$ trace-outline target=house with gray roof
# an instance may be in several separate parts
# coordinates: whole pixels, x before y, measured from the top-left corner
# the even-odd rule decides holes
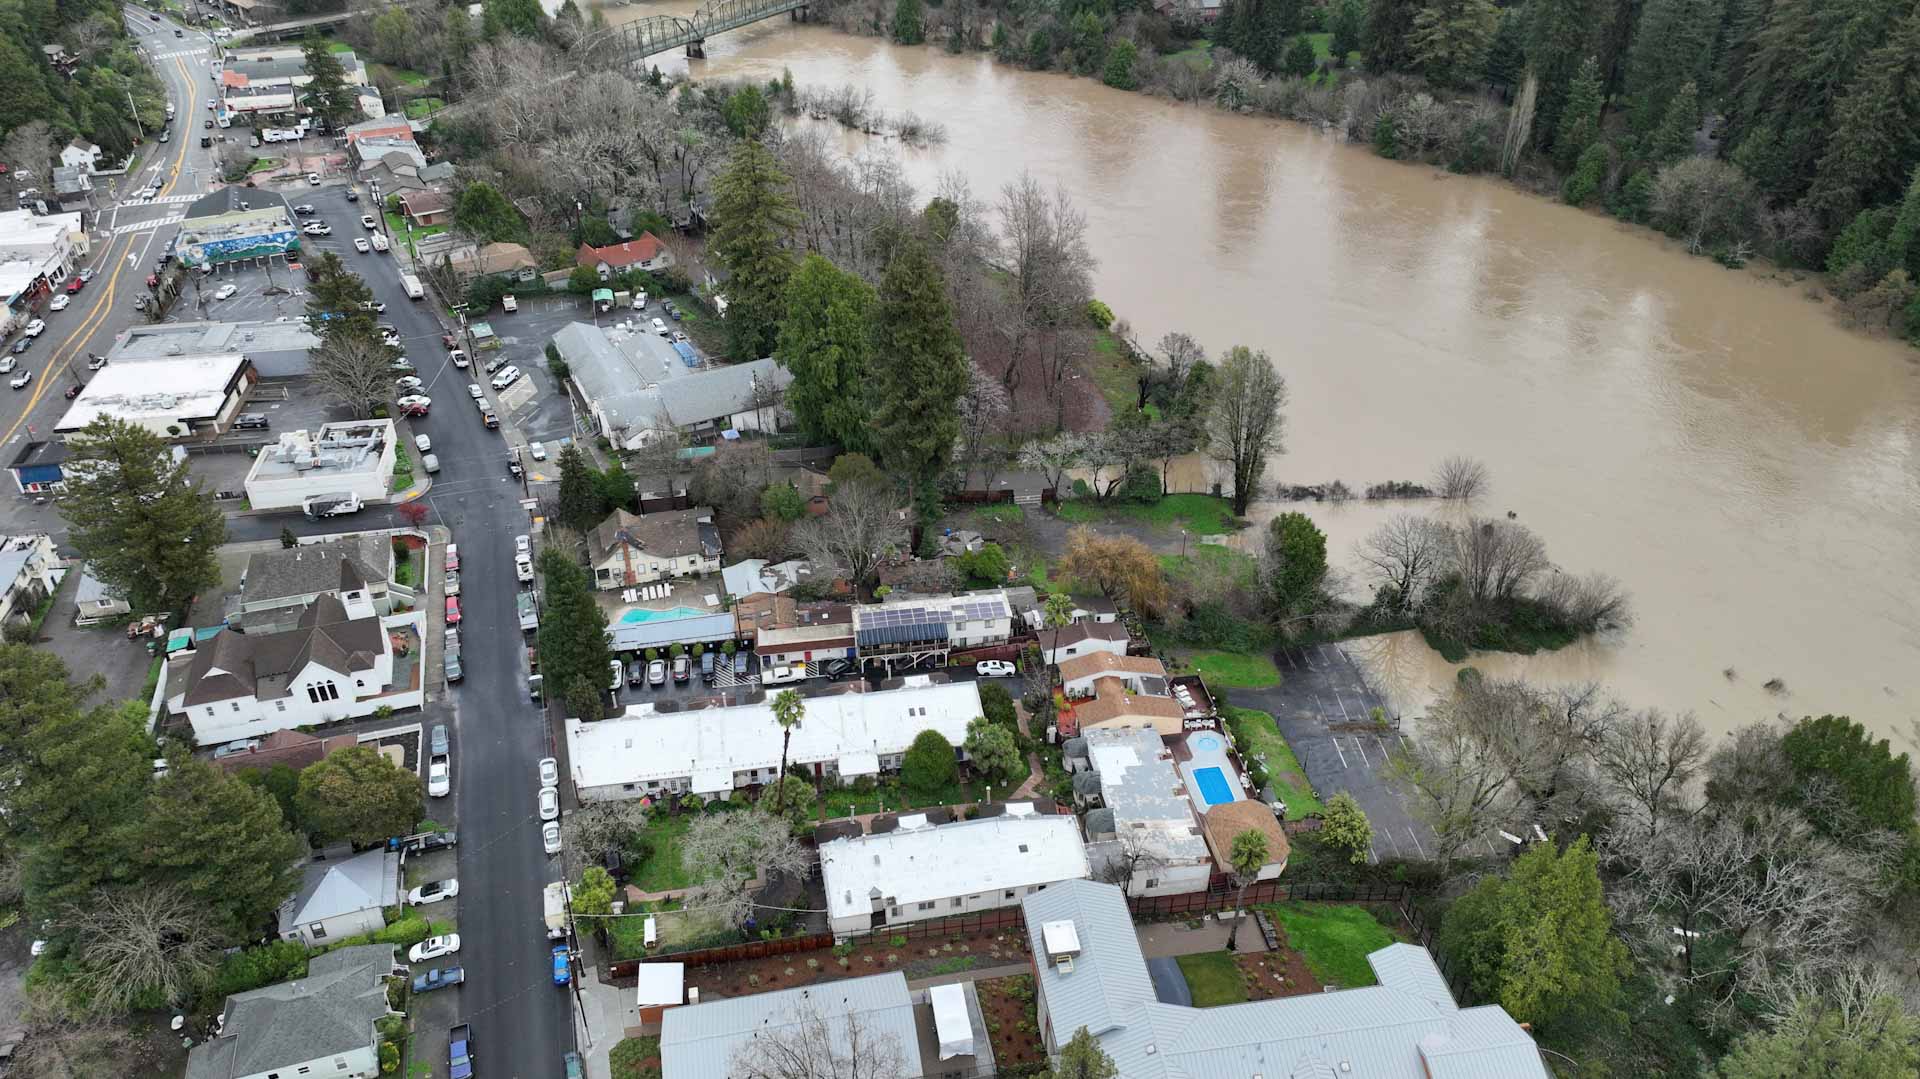
[[[556,332],[552,342],[569,369],[571,385],[586,411],[593,416],[599,433],[626,449],[637,449],[658,437],[661,430],[675,430],[688,437],[708,436],[729,430],[777,430],[787,417],[779,401],[792,376],[772,359],[697,368],[666,339],[644,330],[573,323]]]
[[[1158,1002],[1123,894],[1112,885],[1067,880],[1021,901],[1036,970],[1036,1005],[1042,1036],[1052,1056],[1084,1027],[1127,1079],[1219,1079],[1254,1076],[1372,1079],[1547,1079],[1549,1074],[1530,1035],[1499,1005],[1461,1009],[1426,949],[1398,942],[1368,955],[1378,985],[1202,1009]]]
[[[281,939],[301,941],[312,948],[340,939],[376,931],[386,926],[383,908],[401,904],[399,852],[378,849],[339,859],[316,859],[303,867],[300,889],[279,908],[278,923]]]
[[[711,507],[694,507],[682,510],[666,510],[638,515],[619,508],[587,535],[589,560],[597,589],[613,590],[675,578],[719,572],[722,547]]]
[[[359,945],[327,953],[312,959],[306,977],[227,997],[217,1035],[189,1051],[185,1079],[267,1079],[305,1075],[344,1079],[375,1079],[379,1074],[377,1020],[390,1014],[386,984],[396,967],[395,948],[390,945]]]
[[[861,1074],[888,1074],[909,1077],[925,1076],[913,1001],[903,973],[892,972],[666,1009],[659,1040],[663,1079],[724,1079],[747,1074],[778,1074],[778,1068],[768,1068],[783,1050],[813,1064],[819,1074],[843,1074],[832,1062],[848,1062],[858,1055]],[[896,1060],[899,1068],[876,1069],[877,1062]]]
[[[260,552],[250,556],[242,585],[239,607],[228,620],[252,633],[275,633],[294,628],[310,604],[324,594],[339,598],[350,619],[390,613],[395,599],[389,589],[394,570],[394,559],[389,538],[383,534],[361,533],[285,549]]]

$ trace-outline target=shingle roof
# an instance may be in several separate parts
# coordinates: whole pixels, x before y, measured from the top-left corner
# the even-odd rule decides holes
[[[770,386],[774,392],[783,391],[792,381],[791,373],[772,359],[760,359],[748,362],[709,368],[661,382],[655,390],[673,423],[684,426],[718,420],[753,409],[756,386]]]
[[[592,564],[598,566],[621,547],[629,546],[652,557],[673,558],[695,555],[717,558],[720,553],[717,530],[711,525],[712,509],[707,507],[694,507],[684,510],[669,510],[637,515],[620,508],[589,533],[589,551]]]
[[[737,1054],[750,1050],[754,1038],[781,1035],[816,1016],[826,1022],[838,1053],[846,1053],[847,1016],[858,1016],[864,1040],[893,1040],[899,1049],[902,1076],[924,1075],[911,999],[903,973],[892,972],[669,1009],[663,1014],[660,1041],[662,1072],[673,1079],[727,1079],[742,1072],[731,1066]]]
[[[1159,660],[1150,656],[1123,656],[1101,651],[1090,653],[1061,660],[1058,665],[1060,678],[1064,684],[1088,676],[1116,672],[1166,677],[1165,668]]]
[[[324,594],[307,607],[295,629],[260,635],[221,632],[197,652],[189,669],[183,703],[186,707],[251,696],[268,699],[284,695],[286,680],[312,662],[342,674],[373,669],[375,659],[383,650],[383,629],[379,617],[348,620],[339,599]]]
[[[359,581],[357,588],[373,581],[385,581],[391,556],[385,539],[379,535],[363,534],[286,549],[256,553],[248,561],[243,590],[243,604],[254,604],[330,591],[342,587],[350,568]]]
[[[259,1074],[373,1045],[377,1039],[372,1023],[389,1012],[384,978],[392,971],[397,956],[392,945],[362,945],[336,950],[312,959],[306,977],[228,997],[223,1018],[223,1035],[194,1048],[189,1056],[185,1079],[228,1079]]]
[[[1204,812],[1204,830],[1217,864],[1224,868],[1230,866],[1229,855],[1234,839],[1243,832],[1250,830],[1260,833],[1267,839],[1268,864],[1284,864],[1290,855],[1290,845],[1272,809],[1260,803],[1247,800],[1237,800],[1213,806]],[[1451,994],[1446,997],[1451,1004]]]
[[[1093,639],[1119,641],[1126,641],[1131,637],[1124,623],[1117,622],[1103,623],[1083,621],[1060,628],[1057,632],[1049,628],[1040,634],[1039,640],[1048,649],[1059,648]]]
[[[597,248],[583,243],[577,253],[578,265],[592,267],[602,262],[616,269],[650,261],[657,257],[664,249],[664,245],[652,232],[642,232],[640,236],[624,243]]]

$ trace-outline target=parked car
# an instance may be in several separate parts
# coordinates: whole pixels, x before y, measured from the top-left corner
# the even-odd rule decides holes
[[[762,685],[780,685],[802,681],[807,678],[805,665],[796,665],[767,668],[762,675]]]
[[[463,681],[464,671],[459,652],[450,650],[443,653],[443,670],[446,680],[451,683]]]
[[[391,327],[381,327],[381,339],[383,344],[396,348],[401,346],[403,339],[397,330]]]
[[[468,391],[471,397],[478,400],[484,396],[485,390],[482,386],[476,383],[473,383],[468,385]]]
[[[461,581],[459,573],[446,573],[443,584],[443,594],[450,596],[460,595],[461,589]]]
[[[359,196],[357,192],[351,189],[348,189],[345,194],[345,200],[351,203],[359,201]]]
[[[77,276],[68,282],[65,291],[70,295],[79,293],[85,285],[87,278],[83,276]]]
[[[617,693],[621,686],[623,668],[620,660],[616,658],[609,661],[609,668],[611,676],[609,688],[611,692]]]
[[[451,791],[450,763],[443,758],[430,762],[426,788],[430,797],[447,797]]]
[[[293,211],[296,215],[305,216],[309,216],[313,215],[317,212],[315,207],[310,204],[301,204],[293,207]],[[212,128],[212,121],[208,120],[207,126]]]
[[[654,333],[663,337],[667,337],[671,334],[664,320],[658,317],[651,318],[651,327]]]
[[[459,952],[461,945],[460,936],[456,933],[432,936],[412,946],[408,953],[409,962],[419,963],[441,958]]]
[[[416,994],[423,993],[464,983],[465,977],[464,968],[457,966],[432,969],[414,978],[412,984],[412,991]]]
[[[981,677],[1013,677],[1016,673],[1015,665],[1011,661],[999,660],[985,660],[977,663],[975,667],[976,674]]]
[[[363,227],[370,231],[377,229],[377,223],[375,219],[372,215],[363,215],[360,220]]]
[[[230,298],[238,292],[237,286],[231,284],[227,284],[220,287],[215,293],[213,298],[217,301],[224,300]]]
[[[646,661],[637,659],[630,662],[628,666],[629,671],[628,684],[632,687],[640,687],[645,685],[646,679]]]
[[[320,221],[308,222],[301,230],[306,235],[323,236],[331,235],[332,231],[330,224]]]
[[[65,399],[72,400],[78,397],[82,393],[85,388],[83,384],[77,383],[68,388],[63,395]]]
[[[517,554],[529,554],[531,550],[530,534],[519,534],[515,536],[515,550]]]
[[[448,596],[445,601],[445,619],[450,624],[457,624],[461,619],[461,611],[458,597]]]
[[[387,306],[384,302],[373,300],[360,302],[360,310],[378,313],[385,313]]]
[[[423,454],[422,461],[422,466],[425,472],[429,474],[437,474],[440,469],[440,462],[436,454],[431,453]]]
[[[470,365],[470,361],[465,350],[455,348],[449,352],[449,358],[453,364],[458,369],[467,369]]]
[[[648,683],[654,687],[665,686],[667,673],[665,661],[655,659],[648,663]]]
[[[426,853],[435,850],[450,848],[457,845],[457,832],[450,830],[443,830],[424,834],[408,840],[404,845],[403,849],[410,854]]]
[[[354,238],[353,245],[357,253],[370,253],[371,248],[367,239],[363,238]]]
[[[677,684],[685,684],[690,681],[691,673],[691,660],[687,655],[681,654],[672,659],[672,679]]]
[[[562,846],[561,830],[558,822],[549,822],[542,827],[542,838],[544,852],[550,856],[560,853]]]
[[[390,243],[383,233],[376,232],[372,234],[371,239],[372,249],[376,252],[387,252],[390,247]]]
[[[402,376],[396,379],[396,387],[401,390],[410,391],[421,390],[424,386],[423,381],[416,376]]]
[[[459,885],[456,878],[448,878],[428,882],[410,891],[407,895],[407,904],[416,906],[429,904],[456,897],[459,893]]]
[[[584,1072],[581,1057],[577,1052],[569,1051],[563,1055],[563,1079],[584,1079]]]
[[[534,441],[529,443],[528,447],[531,458],[536,461],[543,461],[547,459],[547,454],[543,443],[538,441]]]
[[[15,355],[23,354],[30,348],[33,338],[22,338],[16,342],[11,351]]]
[[[25,388],[31,382],[33,375],[32,370],[24,370],[14,375],[10,382],[11,389],[18,390]]]
[[[71,304],[71,298],[65,294],[56,294],[49,303],[49,310],[55,312],[64,310]]]
[[[557,760],[551,757],[540,759],[538,766],[540,785],[544,788],[557,788],[558,780]]]
[[[449,543],[446,548],[444,569],[448,572],[457,572],[460,568],[457,544]]]
[[[406,356],[400,356],[393,361],[389,366],[389,370],[405,374],[410,374],[416,371],[415,367]]]
[[[423,453],[432,451],[432,442],[430,436],[425,433],[420,433],[415,436],[414,441],[417,450]]]
[[[443,757],[450,755],[450,736],[449,729],[446,724],[436,724],[429,730],[429,752],[431,757]]]
[[[570,984],[571,976],[569,949],[564,945],[557,945],[552,950],[552,974],[554,986],[564,986]]]
[[[237,430],[264,430],[270,428],[270,420],[265,414],[257,413],[243,413],[236,417],[230,428]]]
[[[541,821],[551,821],[557,819],[560,813],[557,787],[551,786],[543,786],[539,789],[538,798],[538,810]]]
[[[508,365],[497,372],[491,381],[492,388],[496,391],[502,390],[510,386],[519,379],[521,372],[516,366]]]
[[[399,397],[396,403],[403,409],[416,409],[423,412],[431,406],[431,398],[427,396],[418,394],[412,394]]]
[[[38,337],[45,331],[46,325],[44,321],[39,319],[33,319],[28,323],[23,332],[27,337]]]

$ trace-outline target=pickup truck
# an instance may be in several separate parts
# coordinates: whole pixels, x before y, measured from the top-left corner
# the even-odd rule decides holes
[[[516,604],[520,626],[524,632],[532,632],[538,630],[538,611],[537,594],[532,592],[521,592],[516,597]]]
[[[470,1025],[464,1023],[451,1027],[449,1037],[449,1079],[469,1079],[473,1076],[471,1034]]]
[[[518,308],[517,303],[517,298],[513,295],[509,294],[502,297],[502,306],[504,311],[510,313],[517,312]]]
[[[534,581],[534,570],[532,560],[526,552],[516,553],[515,564],[516,578],[523,583],[530,583]]]

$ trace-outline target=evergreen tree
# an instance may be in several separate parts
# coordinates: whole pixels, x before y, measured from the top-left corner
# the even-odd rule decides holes
[[[1422,6],[1420,0],[1368,0],[1361,45],[1367,70],[1375,72],[1404,71],[1412,67],[1411,38],[1414,20]]]
[[[344,68],[325,40],[310,32],[302,44],[305,71],[309,80],[302,90],[301,103],[326,122],[329,128],[337,129],[359,111],[356,88],[348,84]]]
[[[715,224],[709,250],[729,276],[724,288],[728,303],[725,320],[731,356],[744,362],[770,355],[775,345],[780,320],[786,310],[786,287],[794,264],[787,246],[798,218],[786,190],[789,180],[763,145],[750,139],[740,144],[731,162],[715,183],[714,214]]]
[[[1606,141],[1595,141],[1581,154],[1572,172],[1563,184],[1562,191],[1563,201],[1572,206],[1583,206],[1599,193],[1611,161],[1611,154]]]
[[[1508,94],[1518,87],[1526,64],[1522,8],[1509,8],[1501,12],[1494,36],[1490,45],[1482,76],[1488,83],[1500,87]]]
[[[1920,165],[1916,165],[1908,186],[1896,210],[1886,243],[1887,254],[1891,265],[1907,269],[1912,277],[1920,279]]]
[[[544,35],[546,16],[538,0],[483,0],[483,30],[487,38],[496,39],[504,33],[537,40]]]
[[[1319,593],[1327,575],[1326,537],[1304,513],[1288,512],[1279,515],[1270,522],[1265,543],[1264,574],[1266,578],[1270,611],[1277,621],[1291,619],[1308,611]]]
[[[1647,159],[1662,166],[1692,154],[1694,135],[1700,121],[1700,109],[1697,88],[1689,81],[1669,99],[1665,115],[1649,139]]]
[[[364,847],[410,833],[421,818],[422,788],[421,779],[367,746],[358,745],[339,750],[301,771],[295,803],[303,828],[321,845],[345,842]]]
[[[1811,1076],[1854,1077],[1858,1079],[1894,1079],[1920,1073],[1920,1022],[1906,1012],[1898,998],[1885,995],[1872,997],[1861,1006],[1842,1007],[1813,995],[1797,996],[1790,1010],[1771,1030],[1756,1030],[1741,1036],[1728,1053],[1705,1073],[1711,1079],[1804,1079]]]
[[[1409,43],[1416,70],[1441,87],[1460,88],[1471,86],[1482,74],[1500,23],[1500,14],[1489,0],[1432,0],[1416,14]]]
[[[214,927],[230,942],[238,943],[256,937],[263,922],[293,892],[299,881],[299,864],[306,852],[306,843],[289,830],[274,796],[197,760],[181,757],[170,760],[167,774],[155,781],[146,802],[139,856],[147,883],[178,883]]]
[[[1332,12],[1330,29],[1331,35],[1329,47],[1331,57],[1336,67],[1345,67],[1350,61],[1352,53],[1360,49],[1365,17],[1365,7],[1361,0],[1339,0]]]
[[[583,533],[598,525],[608,515],[595,480],[595,473],[583,452],[572,443],[562,450],[558,460],[561,475],[555,517],[564,527]]]
[[[1116,1079],[1119,1075],[1118,1068],[1085,1026],[1081,1026],[1061,1049],[1049,1075],[1054,1079]]]
[[[1626,61],[1625,89],[1631,100],[1629,117],[1636,132],[1649,135],[1666,117],[1671,99],[1684,85],[1702,86],[1709,75],[1722,17],[1723,0],[1646,0]]]
[[[840,270],[822,255],[808,255],[794,272],[788,286],[786,316],[780,327],[777,358],[794,376],[783,399],[800,427],[810,435],[857,453],[867,444],[867,414],[863,397],[869,374],[873,343],[871,317],[875,293],[860,276]]]
[[[922,0],[897,0],[891,28],[893,39],[896,43],[904,45],[918,45],[924,42],[923,8]]]
[[[902,785],[911,791],[924,794],[936,793],[951,785],[956,780],[956,760],[952,744],[938,731],[928,728],[917,735],[902,758],[900,777]]]
[[[604,716],[603,701],[613,655],[606,627],[606,612],[593,600],[591,584],[585,573],[571,557],[554,547],[542,553],[538,564],[543,581],[543,607],[538,634],[543,676],[553,695],[568,703],[574,719],[597,720]]]
[[[938,476],[959,434],[958,400],[968,384],[969,370],[946,296],[942,277],[919,237],[907,237],[898,245],[883,275],[874,312],[874,370],[868,398],[872,443],[889,470],[919,488],[928,488]]]
[[[454,204],[453,219],[456,227],[485,243],[515,241],[525,233],[519,213],[505,195],[492,185],[483,181],[475,181],[466,185],[460,192]]]
[[[71,527],[70,540],[98,579],[120,591],[135,611],[177,611],[196,593],[217,585],[221,579],[215,551],[226,539],[225,517],[190,473],[185,460],[176,461],[156,434],[140,426],[103,414],[70,440],[60,511]]]
[[[1317,61],[1311,41],[1306,35],[1302,34],[1294,37],[1284,54],[1282,62],[1282,69],[1286,74],[1303,79],[1312,75],[1317,67]]]
[[[737,138],[758,139],[770,122],[771,110],[766,97],[757,86],[747,85],[736,90],[728,96],[722,111],[729,130]]]
[[[0,130],[10,131],[35,120],[47,120],[57,112],[44,75],[46,64],[37,63],[11,35],[0,38]],[[51,189],[42,184],[44,190]]]
[[[1597,60],[1592,59],[1595,33],[1595,0],[1534,0],[1525,6],[1527,64],[1539,78],[1539,92],[1535,112],[1534,141],[1542,150],[1554,150],[1558,161],[1557,141],[1561,128],[1561,117],[1577,80],[1582,77],[1587,62],[1593,62],[1592,80],[1596,88],[1601,86]],[[1569,168],[1587,142],[1593,141],[1590,137],[1566,155],[1562,171]],[[1598,89],[1594,100],[1600,100]]]
[[[1916,9],[1900,22],[1891,38],[1867,56],[1844,96],[1836,104],[1832,129],[1810,195],[1831,223],[1846,222],[1862,207],[1898,199],[1916,161],[1920,159],[1920,9]]]
[[[1602,86],[1597,62],[1588,57],[1581,65],[1570,87],[1553,144],[1554,162],[1563,172],[1571,170],[1581,154],[1600,137]]]
[[[1106,85],[1124,90],[1132,90],[1137,88],[1137,80],[1134,73],[1134,65],[1137,59],[1137,49],[1131,41],[1123,39],[1115,44],[1109,52],[1103,79]]]

